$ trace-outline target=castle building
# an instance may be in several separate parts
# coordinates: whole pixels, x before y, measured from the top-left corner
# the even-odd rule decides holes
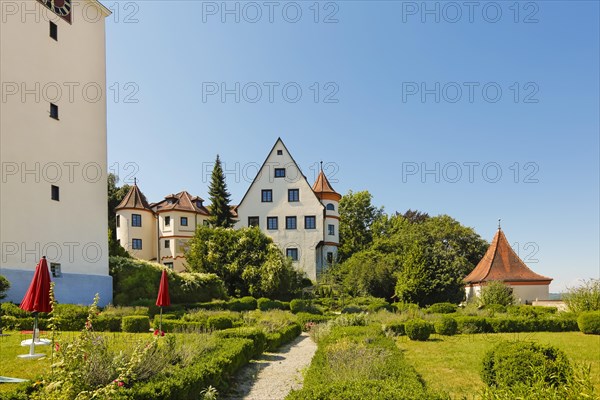
[[[0,105],[0,157],[2,169],[0,184],[0,232],[1,244],[0,273],[12,283],[6,300],[20,302],[29,285],[36,265],[42,256],[46,256],[49,262],[57,301],[64,303],[90,303],[95,293],[99,293],[101,305],[112,301],[112,280],[108,271],[107,210],[107,155],[105,19],[111,12],[96,0],[39,0],[19,2],[3,2],[0,26],[0,80],[2,84],[2,101]]]
[[[497,231],[486,253],[475,268],[465,279],[467,300],[479,295],[486,283],[492,281],[500,281],[512,288],[514,296],[518,302],[530,304],[535,300],[549,300],[549,288],[552,278],[540,275],[528,268],[511,247],[502,230],[499,226]]]
[[[305,272],[308,278],[316,281],[320,273],[336,260],[339,241],[339,217],[338,208],[341,195],[334,190],[324,173],[320,172],[312,187],[280,138],[278,138],[241,201],[232,211],[236,218],[235,229],[253,226],[258,227],[278,245],[296,268]],[[128,252],[137,258],[155,261],[179,271],[185,270],[185,254],[187,243],[193,236],[197,226],[208,224],[209,211],[203,206],[203,199],[185,192],[167,196],[162,202],[149,204],[135,183],[116,210],[117,226],[117,239]]]
[[[149,204],[136,182],[116,209],[117,240],[130,254],[136,258],[158,262],[177,271],[185,271],[185,252],[187,248],[187,242],[194,236],[197,225],[208,224],[209,211],[204,207],[202,198],[191,195],[185,191],[168,195],[160,202]]]

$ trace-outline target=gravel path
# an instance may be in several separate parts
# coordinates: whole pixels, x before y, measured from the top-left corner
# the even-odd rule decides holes
[[[302,333],[300,336],[274,353],[265,353],[257,360],[253,360],[239,372],[232,382],[232,389],[225,399],[230,400],[282,400],[293,389],[301,389],[303,380],[302,371],[309,365],[316,350],[317,346],[310,338],[307,333]]]

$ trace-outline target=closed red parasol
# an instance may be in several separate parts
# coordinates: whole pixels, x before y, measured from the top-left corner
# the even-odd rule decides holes
[[[168,287],[168,278],[167,271],[163,269],[161,277],[157,299],[155,304],[160,307],[160,311],[159,330],[155,334],[163,335],[162,328],[162,308],[165,306],[170,306],[170,299]]]
[[[28,354],[20,355],[17,357],[24,358],[34,359],[46,356],[42,353],[36,354],[34,350],[35,345],[46,345],[50,341],[38,338],[38,312],[50,312],[52,309],[50,302],[50,276],[45,255],[39,262],[36,267],[33,278],[27,291],[20,305],[20,308],[33,313],[34,318],[33,335],[29,344],[30,350]],[[26,345],[28,341],[24,341],[21,345]]]
[[[50,276],[45,255],[37,265],[33,278],[27,291],[20,305],[21,309],[32,312],[51,312],[50,297]]]

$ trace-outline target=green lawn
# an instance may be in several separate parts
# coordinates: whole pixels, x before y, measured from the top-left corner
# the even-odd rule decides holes
[[[27,354],[29,351],[29,347],[21,347],[20,343],[22,340],[31,338],[30,334],[25,335],[18,332],[4,332],[9,335],[0,337],[0,376],[35,380],[41,376],[49,373],[51,369],[51,346],[35,346],[35,353],[44,353],[47,357],[33,360],[21,359],[16,356],[20,354]],[[109,340],[112,348],[119,349],[124,349],[142,339],[148,340],[152,337],[151,333],[146,334],[122,333],[102,333]],[[13,391],[19,384],[5,384],[0,384],[0,392]],[[64,332],[59,335],[61,340],[69,339],[80,332]],[[50,339],[50,333],[41,335],[41,337]]]
[[[450,337],[434,335],[426,342],[411,341],[405,336],[398,338],[397,345],[404,352],[405,356],[421,375],[430,387],[447,392],[455,399],[477,399],[473,394],[478,392],[484,385],[481,380],[479,373],[482,359],[486,351],[502,340],[529,340],[553,345],[563,350],[568,355],[572,362],[591,364],[592,380],[596,389],[600,392],[600,335],[585,335],[579,332],[565,332],[561,333],[547,332],[535,332],[533,333],[516,333],[461,335]]]

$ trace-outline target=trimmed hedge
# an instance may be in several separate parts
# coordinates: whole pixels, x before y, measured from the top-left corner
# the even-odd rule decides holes
[[[200,322],[186,321],[170,319],[163,319],[162,324],[162,331],[169,333],[192,332],[202,332],[206,331],[206,325]],[[155,316],[153,323],[153,328],[158,329],[160,324],[159,317]]]
[[[266,335],[267,343],[267,351],[274,351],[283,345],[293,340],[301,334],[302,330],[299,324],[293,323],[289,325],[282,328],[275,332]]]
[[[458,325],[455,319],[449,316],[444,315],[439,320],[435,321],[434,326],[436,334],[442,335],[451,336],[456,334],[458,330]]]
[[[349,306],[345,306],[341,311],[342,314],[353,314],[360,313],[365,311],[367,310],[363,307],[356,305],[347,305]]]
[[[457,323],[459,332],[464,334],[483,333],[491,333],[492,330],[486,318],[482,317],[472,316],[456,316],[455,319]]]
[[[92,327],[94,331],[101,332],[120,332],[122,325],[122,316],[110,316],[112,315],[105,316],[101,314],[101,315],[96,318],[93,323]]]
[[[510,387],[517,384],[530,384],[542,378],[548,385],[556,386],[566,382],[572,373],[572,369],[565,353],[555,347],[531,342],[503,342],[498,344],[485,355],[483,360],[482,379],[488,386],[501,387]]]
[[[263,353],[267,347],[267,337],[261,329],[253,327],[244,327],[242,328],[236,328],[228,329],[216,332],[215,335],[220,338],[237,338],[248,339],[253,342],[253,350],[252,357],[256,358]]]
[[[248,363],[255,351],[253,341],[249,339],[237,338],[223,338],[218,349],[205,354],[194,363],[184,368],[179,369],[169,376],[156,379],[146,383],[136,384],[128,391],[128,398],[136,400],[196,400],[201,392],[210,385],[220,390],[226,388],[228,377],[232,375],[242,366]]]
[[[150,331],[150,322],[148,316],[126,316],[122,318],[122,323],[121,328],[123,332],[139,333],[146,332]]]
[[[382,328],[385,332],[388,332],[399,336],[404,335],[406,334],[405,327],[405,322],[402,322],[399,321],[395,322],[391,322],[383,325]]]
[[[257,307],[262,311],[266,311],[275,309],[282,310],[288,310],[289,308],[289,303],[287,304],[278,300],[271,300],[267,298],[259,298],[257,301]]]
[[[433,330],[434,330],[432,324],[426,321],[418,319],[414,319],[406,322],[405,325],[405,331],[407,336],[412,340],[422,341],[426,341],[429,337]]]
[[[323,313],[318,307],[308,300],[297,299],[293,299],[290,303],[290,309],[294,314],[302,312],[313,314],[323,315]]]
[[[253,297],[247,296],[239,299],[233,299],[228,302],[228,309],[232,311],[249,311],[257,309],[257,300]]]
[[[207,322],[207,327],[211,329],[218,330],[228,329],[233,327],[234,323],[232,319],[232,318],[225,316],[220,316],[216,315],[218,316],[212,316],[208,317]]]
[[[446,302],[444,303],[436,303],[427,308],[426,312],[431,313],[447,314],[454,313],[456,312],[458,308],[456,304]]]
[[[593,311],[589,312],[584,312],[580,314],[577,320],[577,323],[580,331],[586,334],[593,334],[600,335],[600,311]]]

